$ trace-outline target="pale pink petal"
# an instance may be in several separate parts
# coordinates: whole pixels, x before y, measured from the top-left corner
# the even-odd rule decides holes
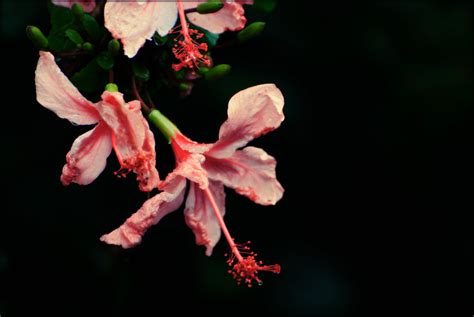
[[[242,150],[237,151],[230,157],[221,159],[217,159],[212,157],[207,157],[204,166],[208,174],[210,179],[217,180],[224,183],[228,187],[235,189],[240,194],[246,196],[255,202],[262,205],[274,205],[282,198],[284,190],[280,183],[276,180],[276,160],[261,149],[253,147],[247,147]]]
[[[202,154],[210,150],[213,145],[214,144],[206,144],[198,143],[189,139],[181,133],[177,132],[173,140],[182,150],[192,153],[198,154]]]
[[[247,21],[244,15],[244,10],[241,4],[234,2],[227,2],[222,9],[214,13],[207,14],[191,13],[187,14],[187,17],[190,22],[205,29],[210,32],[219,34],[229,30],[230,31],[237,31],[243,29]],[[187,8],[196,7],[200,2],[183,2]]]
[[[68,185],[73,182],[82,185],[87,185],[97,178],[100,173],[105,169],[107,157],[110,155],[112,149],[111,132],[107,125],[103,123],[99,123],[95,128],[78,137],[74,142],[71,149],[68,153],[66,157],[67,162],[63,169],[61,177],[61,181],[64,185]]]
[[[150,129],[147,120],[142,116],[142,122],[145,128],[145,140],[142,148],[145,154],[147,152],[147,159],[143,161],[143,167],[140,168],[141,172],[136,175],[142,187],[142,191],[150,191],[157,187],[160,180],[158,171],[156,168],[156,156],[154,134]]]
[[[165,180],[161,182],[159,187],[162,192],[150,199],[133,215],[121,226],[117,229],[108,234],[101,237],[101,240],[107,243],[121,246],[125,248],[130,248],[140,243],[141,238],[147,229],[153,225],[158,223],[164,216],[178,208],[182,203],[184,198],[186,179],[189,179],[203,189],[207,188],[208,182],[207,174],[200,164],[204,161],[204,156],[197,154],[191,154],[178,164],[174,171],[167,176]]]
[[[42,105],[55,113],[61,118],[67,119],[75,124],[84,125],[97,123],[100,117],[93,104],[81,95],[77,89],[61,71],[55,62],[54,57],[51,53],[42,51],[41,50],[35,74],[35,78],[37,101]]]
[[[284,102],[284,98],[280,90],[273,84],[266,84],[252,87],[239,92],[230,99],[228,109],[228,120],[221,126],[219,134],[219,139],[210,150],[208,154],[214,157],[227,157],[232,155],[235,150],[245,145],[252,140],[279,127],[284,118],[283,110]]]
[[[95,9],[96,5],[95,1],[93,0],[52,0],[52,3],[56,5],[71,8],[74,3],[78,3],[78,4],[82,5],[83,8],[85,12],[91,12]]]
[[[166,36],[176,23],[178,16],[178,9],[175,1],[161,1],[159,6],[159,10],[158,23],[156,30],[160,36]]]
[[[167,176],[166,180],[159,184],[159,189],[162,190],[167,185],[168,179],[172,176],[180,176],[186,178],[192,182],[197,184],[202,189],[206,189],[208,186],[208,176],[202,165],[205,159],[203,155],[197,154],[189,154],[180,162],[170,175]]]
[[[194,183],[191,183],[189,192],[187,197],[185,210],[184,212],[186,224],[191,228],[195,235],[196,244],[206,246],[206,255],[210,256],[221,235],[221,229],[208,196],[201,188]],[[213,181],[210,181],[208,188],[214,199],[222,216],[225,214],[225,198],[224,187],[222,183]]]
[[[180,176],[174,175],[168,178],[162,192],[147,200],[140,209],[129,218],[121,226],[110,233],[102,236],[100,240],[106,243],[120,246],[124,248],[130,248],[135,246],[140,243],[145,232],[153,225],[157,224],[163,217],[179,208],[184,199],[186,183],[186,179]]]
[[[97,103],[97,108],[102,118],[112,130],[113,136],[113,143],[114,149],[121,165],[124,170],[132,170],[136,173],[141,191],[150,191],[157,186],[159,180],[158,173],[155,166],[156,160],[154,136],[150,130],[148,124],[141,113],[135,109],[138,103],[126,104],[121,93],[114,93],[105,91],[102,96],[102,102]]]
[[[124,48],[125,55],[132,58],[144,44],[146,40],[150,40],[156,30],[162,35],[166,35],[176,22],[177,16],[177,9],[175,1],[166,2],[152,0],[146,1],[109,1],[105,4],[104,13],[105,26],[111,33],[113,37],[122,41]]]

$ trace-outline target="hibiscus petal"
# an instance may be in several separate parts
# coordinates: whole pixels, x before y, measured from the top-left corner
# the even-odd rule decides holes
[[[230,158],[218,159],[207,156],[204,166],[208,174],[210,179],[221,181],[228,187],[235,189],[238,193],[247,197],[258,204],[265,205],[275,205],[282,197],[284,192],[283,188],[276,178],[276,160],[261,149],[253,147],[247,147],[242,150],[236,151]]]
[[[173,177],[180,176],[186,178],[192,182],[198,184],[199,188],[205,190],[208,186],[208,177],[207,172],[203,169],[202,164],[205,159],[203,155],[197,154],[190,154],[181,161],[173,171],[173,172],[168,175],[165,181],[161,182],[159,185],[159,189],[161,190],[165,188],[167,184],[169,179]]]
[[[97,123],[100,117],[93,104],[81,95],[77,89],[61,71],[55,62],[54,57],[51,53],[47,52],[41,51],[36,70],[35,75],[36,90],[37,100],[41,105],[57,114],[61,118],[67,119],[74,124],[84,125]]]
[[[178,11],[177,6],[175,1],[164,1],[160,3],[159,8],[158,25],[156,29],[160,36],[166,36],[176,23],[178,16]]]
[[[221,126],[219,134],[219,139],[207,154],[211,156],[220,158],[231,156],[236,149],[246,145],[250,141],[259,136],[269,132],[279,127],[284,118],[283,110],[284,102],[284,98],[280,90],[273,84],[266,84],[249,88],[242,91],[233,96],[229,102],[228,111],[228,120]]]
[[[147,1],[108,1],[105,6],[104,11],[105,26],[111,33],[114,38],[121,39],[124,46],[125,55],[131,58],[135,56],[138,51],[144,44],[146,40],[150,40],[157,30],[161,36],[166,35],[176,22],[177,16],[177,8],[175,2],[164,2],[153,0]]]
[[[198,154],[202,154],[210,150],[213,145],[214,144],[208,144],[198,143],[189,139],[181,133],[180,132],[176,132],[172,142],[174,142],[183,150],[191,153]]]
[[[185,178],[174,175],[167,181],[162,192],[147,200],[140,209],[129,218],[121,226],[110,233],[102,236],[100,240],[109,244],[122,246],[124,248],[130,248],[135,246],[140,243],[145,232],[153,225],[157,224],[163,217],[179,208],[183,201],[185,192],[186,182]]]
[[[205,29],[210,32],[219,34],[229,30],[230,31],[237,31],[243,29],[247,21],[244,15],[244,10],[241,4],[233,2],[224,3],[224,7],[220,10],[214,13],[206,14],[193,13],[187,14],[187,17],[190,22]],[[201,2],[183,2],[185,8],[190,8],[195,7]]]
[[[93,0],[52,0],[52,3],[56,5],[71,8],[73,4],[77,3],[82,5],[83,8],[85,12],[91,12],[95,9],[96,5],[95,1]]]
[[[97,108],[102,118],[112,130],[113,134],[113,145],[117,156],[123,169],[130,170],[137,174],[137,180],[142,191],[150,191],[157,186],[159,180],[158,173],[155,166],[156,160],[154,136],[140,111],[136,110],[137,106],[136,101],[130,104],[126,104],[121,93],[114,93],[105,91],[102,96],[102,102],[97,103]]]
[[[208,196],[201,188],[194,183],[191,183],[190,188],[186,202],[186,206],[184,212],[186,224],[191,228],[195,235],[197,245],[202,245],[206,246],[206,255],[210,256],[221,235],[221,229]],[[208,187],[211,194],[212,194],[222,216],[225,214],[225,198],[224,187],[222,183],[213,181],[210,181]]]
[[[71,149],[66,156],[67,163],[63,168],[61,179],[62,185],[68,185],[72,182],[82,185],[87,185],[97,178],[100,173],[105,169],[107,157],[110,155],[112,149],[111,132],[107,125],[100,122],[95,128],[78,137],[74,142]]]

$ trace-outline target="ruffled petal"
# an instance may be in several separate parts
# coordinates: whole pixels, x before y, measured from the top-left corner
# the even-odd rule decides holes
[[[102,96],[102,102],[96,104],[102,118],[112,130],[113,136],[113,146],[122,168],[126,171],[131,170],[136,173],[139,186],[142,191],[150,191],[158,185],[159,177],[155,166],[156,160],[154,136],[140,111],[136,110],[137,106],[137,102],[126,104],[121,93],[104,92]]]
[[[284,102],[284,98],[280,90],[273,84],[266,84],[249,88],[242,91],[233,96],[229,102],[228,111],[228,120],[221,126],[219,134],[219,139],[210,150],[208,154],[212,156],[221,158],[231,156],[236,149],[244,146],[252,140],[279,127],[284,118],[283,110]]]
[[[169,178],[173,176],[180,176],[186,178],[192,182],[198,184],[199,188],[205,190],[208,186],[208,177],[207,173],[202,166],[205,159],[203,155],[197,154],[191,154],[187,155],[167,177],[165,181],[161,182],[158,187],[161,190],[165,188],[167,184]]]
[[[85,12],[91,12],[95,9],[96,5],[95,1],[93,0],[52,0],[52,3],[56,5],[71,8],[73,4],[77,3],[82,5],[83,8]]]
[[[145,204],[121,226],[112,232],[101,237],[101,240],[109,244],[119,245],[125,248],[130,248],[140,243],[142,237],[146,230],[153,225],[158,223],[164,216],[178,208],[182,203],[184,198],[186,178],[198,184],[199,188],[206,189],[208,185],[208,181],[207,174],[200,164],[204,161],[204,156],[197,154],[193,154],[187,156],[184,160],[180,162],[173,172],[168,175],[165,180],[160,183],[159,188],[162,192],[145,202]]]
[[[141,208],[129,218],[118,228],[108,234],[102,236],[100,240],[106,243],[120,246],[124,248],[130,248],[135,246],[140,243],[145,232],[153,225],[157,224],[163,217],[179,208],[184,199],[186,183],[186,179],[180,176],[172,175],[171,178],[167,178],[163,191],[145,202]]]
[[[197,245],[202,245],[206,247],[206,255],[210,256],[221,235],[221,229],[208,196],[201,188],[194,183],[191,183],[186,202],[186,206],[184,212],[186,224],[191,228],[195,235]],[[209,181],[209,190],[213,197],[222,216],[225,214],[225,198],[224,187],[222,183],[213,181]]]
[[[170,29],[174,26],[177,18],[177,10],[175,2],[164,2],[152,0],[146,1],[108,1],[105,6],[104,11],[105,26],[111,33],[113,37],[122,41],[124,48],[125,55],[131,58],[135,56],[139,49],[144,45],[145,41],[151,39],[155,31],[159,30],[160,35],[166,35]]]
[[[187,14],[187,17],[190,22],[205,29],[210,32],[219,34],[229,30],[230,31],[237,31],[243,29],[247,21],[244,15],[244,10],[241,4],[234,2],[226,2],[223,8],[215,13],[205,14],[193,13]],[[200,2],[183,2],[185,8],[192,8],[197,6]]]
[[[198,154],[202,154],[210,150],[213,145],[214,144],[208,144],[198,143],[189,139],[181,133],[180,132],[176,132],[173,141],[175,143],[183,150],[190,153]]]
[[[208,174],[210,179],[217,180],[224,183],[227,186],[234,189],[240,194],[245,196],[257,203],[263,205],[273,205],[281,199],[284,192],[283,188],[276,178],[276,160],[261,149],[253,147],[247,147],[242,150],[236,151],[230,158],[218,159],[207,156],[204,166]]]
[[[82,125],[93,124],[98,122],[100,117],[93,104],[81,95],[77,89],[61,71],[57,65],[52,54],[48,52],[41,51],[35,74],[35,78],[37,101],[43,106],[57,114],[61,118],[66,119],[75,124]]]
[[[61,181],[64,185],[68,185],[73,182],[82,185],[87,185],[97,178],[99,174],[103,171],[106,165],[106,161],[112,150],[111,132],[107,125],[100,122],[95,128],[80,136],[76,139],[66,157],[67,162],[63,169],[61,177]]]

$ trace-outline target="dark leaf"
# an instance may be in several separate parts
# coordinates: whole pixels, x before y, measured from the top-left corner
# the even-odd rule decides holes
[[[103,90],[108,81],[107,72],[101,67],[99,65],[96,59],[93,59],[88,65],[78,72],[71,77],[71,82],[80,90],[87,93],[90,93],[98,91]]]
[[[105,70],[107,70],[111,69],[114,65],[114,58],[107,52],[101,52],[97,58],[97,62],[99,66]]]
[[[76,30],[72,29],[67,29],[65,32],[66,37],[71,41],[77,45],[79,44],[83,44],[84,42],[83,38],[81,36]]]

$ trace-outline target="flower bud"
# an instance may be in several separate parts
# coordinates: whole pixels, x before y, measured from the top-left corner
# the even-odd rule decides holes
[[[39,28],[35,26],[27,26],[26,31],[28,37],[38,49],[42,50],[46,50],[49,44],[48,39],[47,39]]]
[[[206,67],[201,67],[198,69],[198,73],[201,75],[204,75],[209,72],[210,68]]]
[[[242,43],[250,40],[259,36],[263,31],[265,27],[265,22],[255,22],[249,25],[237,34],[238,41]]]
[[[111,56],[117,56],[120,50],[121,46],[119,41],[115,39],[111,40],[110,40],[108,44],[108,51]]]
[[[78,21],[82,21],[84,17],[84,10],[82,6],[83,5],[77,4],[79,3],[74,3],[71,8],[73,14],[76,20],[77,19]]]
[[[215,13],[216,12],[220,10],[224,5],[222,2],[218,1],[210,1],[208,2],[199,4],[196,9],[198,13],[203,14]]]
[[[90,54],[94,54],[94,45],[89,42],[85,42],[82,46],[82,48],[86,53]]]
[[[105,91],[112,92],[119,92],[119,89],[117,85],[113,83],[110,83],[105,86]]]
[[[219,79],[228,74],[231,70],[231,66],[227,64],[219,64],[221,65],[217,65],[204,74],[205,79],[208,80],[214,80]]]

